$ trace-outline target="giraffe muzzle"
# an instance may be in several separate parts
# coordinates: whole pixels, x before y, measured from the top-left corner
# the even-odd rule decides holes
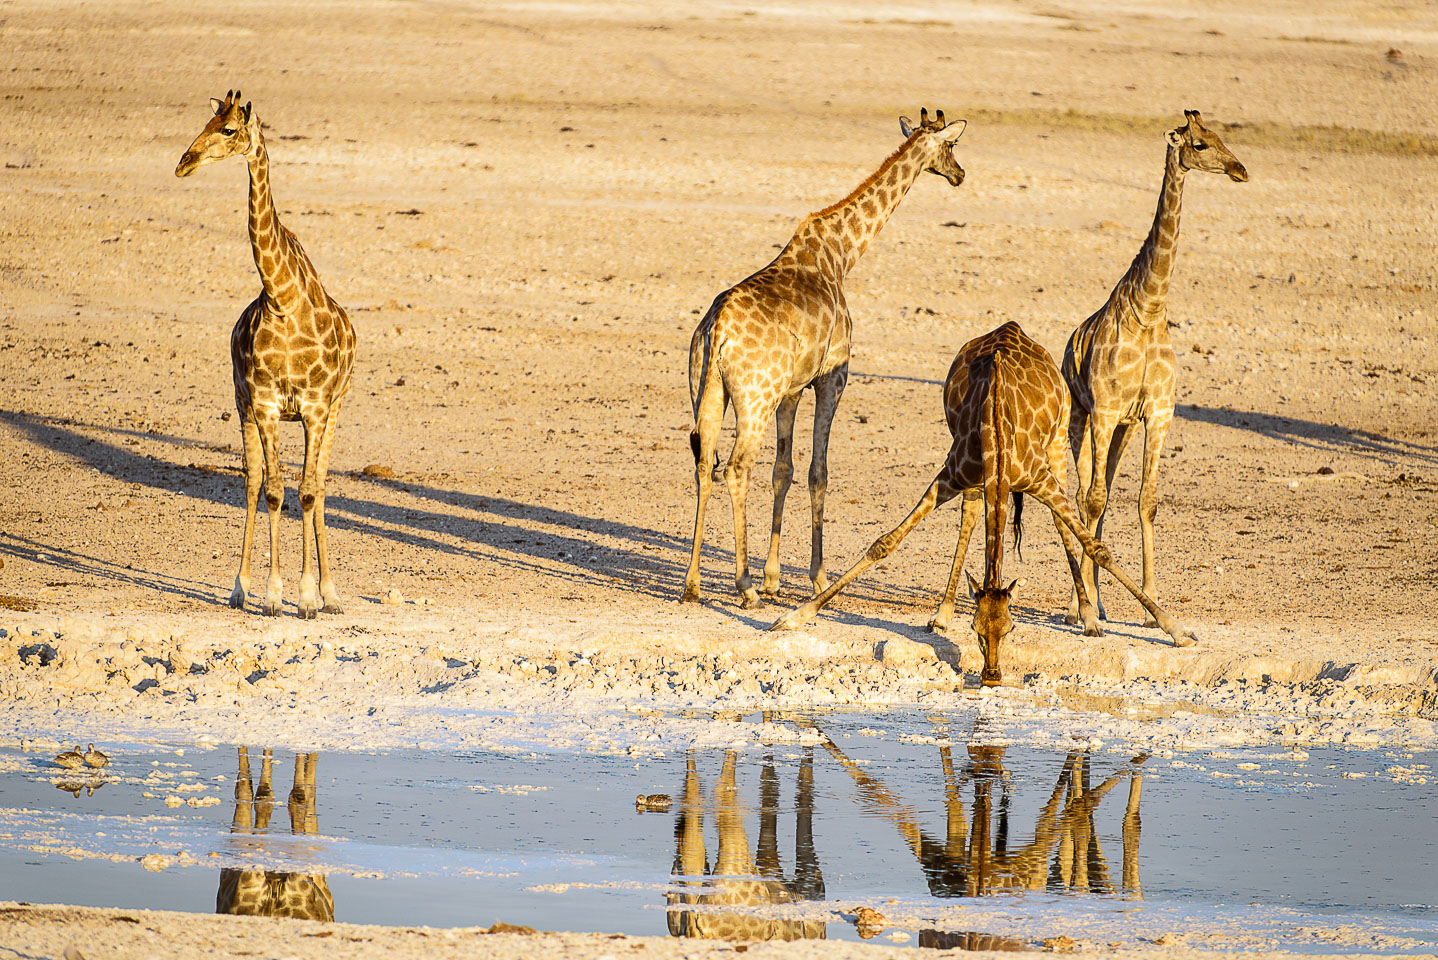
[[[175,170],[175,176],[181,178],[191,175],[200,164],[200,156],[196,154],[187,152],[180,160]]]
[[[1245,167],[1240,163],[1237,162],[1227,167],[1226,172],[1232,181],[1237,182],[1248,182],[1249,176]]]
[[[980,676],[981,684],[986,687],[996,686],[1001,683],[1002,677],[1000,670],[997,668],[986,667],[981,670]]]

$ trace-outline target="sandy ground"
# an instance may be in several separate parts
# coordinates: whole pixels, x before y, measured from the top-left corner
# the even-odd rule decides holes
[[[1102,302],[1148,230],[1162,172],[1164,131],[1197,107],[1249,169],[1250,183],[1190,176],[1169,319],[1180,360],[1178,414],[1161,469],[1160,596],[1203,642],[1174,650],[1127,596],[1108,590],[1109,636],[1086,640],[1060,620],[1069,582],[1048,521],[1029,525],[1019,619],[996,704],[1112,696],[1190,701],[1232,719],[1146,733],[1172,748],[1217,739],[1432,744],[1438,588],[1438,329],[1435,324],[1438,15],[1423,5],[1193,2],[847,5],[334,3],[318,9],[243,0],[221,5],[0,2],[0,420],[0,734],[9,738],[201,737],[334,747],[503,741],[502,721],[434,718],[453,705],[555,717],[548,736],[597,750],[633,747],[638,707],[952,703],[978,660],[962,606],[948,640],[923,632],[948,567],[959,511],[942,510],[804,632],[780,638],[755,631],[807,596],[807,496],[799,483],[789,497],[782,604],[751,612],[736,606],[728,498],[711,501],[701,608],[678,605],[694,511],[686,370],[689,333],[715,293],[766,263],[803,215],[846,194],[899,143],[897,116],[925,105],[971,121],[956,153],[969,177],[959,189],[922,178],[846,284],[855,323],[853,374],[833,429],[826,535],[829,571],[839,572],[910,509],[947,447],[938,382],[963,341],[1013,319],[1059,356],[1069,330]],[[174,163],[207,118],[206,99],[238,86],[265,120],[279,209],[356,325],[360,355],[329,477],[330,547],[348,612],[309,623],[295,619],[300,531],[293,477],[284,522],[285,618],[228,608],[244,509],[227,342],[231,324],[258,288],[244,228],[245,172],[237,160],[176,181]],[[1127,569],[1138,572],[1137,456],[1130,452],[1117,482],[1106,538]],[[748,507],[757,564],[768,514],[772,444],[756,469]],[[36,951],[64,949],[49,912],[23,920]],[[598,735],[566,730],[565,715],[614,716]],[[604,942],[570,937],[551,955],[600,956]],[[800,477],[808,460],[807,401],[795,436]],[[202,922],[222,953],[240,925]],[[285,431],[288,468],[299,469],[299,428]],[[660,738],[703,735],[664,724]]]

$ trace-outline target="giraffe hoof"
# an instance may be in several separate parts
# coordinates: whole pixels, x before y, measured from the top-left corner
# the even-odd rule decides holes
[[[770,600],[774,600],[778,598],[779,590],[777,585],[771,589],[767,585],[760,590],[760,596]]]
[[[1174,639],[1175,646],[1182,647],[1186,647],[1196,644],[1199,640],[1198,636],[1194,631],[1190,630],[1184,629]]]
[[[236,589],[230,596],[228,601],[230,606],[235,609],[243,610],[246,598],[246,594]]]
[[[311,620],[317,619],[318,613],[318,609],[312,604],[308,604],[300,603],[298,610],[298,615],[300,619]]]
[[[281,615],[282,611],[282,602],[277,600],[273,601],[267,600],[261,605],[261,613],[266,616],[276,617]]]
[[[764,601],[755,593],[751,593],[744,595],[741,601],[741,608],[748,610],[760,608],[764,606]]]
[[[700,602],[700,590],[696,587],[692,588],[686,587],[680,599],[680,603],[689,603],[696,604]]]
[[[1104,630],[1095,623],[1093,626],[1085,626],[1084,635],[1088,637],[1101,637],[1105,635]]]
[[[1151,616],[1150,616],[1144,621],[1143,626],[1146,628],[1158,628],[1161,626],[1157,619]]]
[[[938,634],[945,634],[947,627],[947,621],[934,618],[929,621],[926,628],[928,632]]]
[[[336,597],[326,598],[322,607],[322,612],[330,614],[344,614],[344,609],[342,603]]]
[[[1070,613],[1069,614],[1065,614],[1063,620],[1066,625],[1076,625],[1082,622],[1080,616]]]

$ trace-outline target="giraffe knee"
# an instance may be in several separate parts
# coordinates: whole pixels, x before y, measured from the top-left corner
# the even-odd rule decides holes
[[[283,497],[282,493],[276,493],[267,491],[265,497],[267,506],[270,511],[277,511],[281,508],[283,501]]]
[[[1100,542],[1094,541],[1092,545],[1086,549],[1086,553],[1099,565],[1104,566],[1112,564],[1113,560],[1112,556],[1108,548]]]
[[[300,502],[302,509],[307,511],[313,509],[316,499],[315,493],[310,492],[302,492],[300,496]]]

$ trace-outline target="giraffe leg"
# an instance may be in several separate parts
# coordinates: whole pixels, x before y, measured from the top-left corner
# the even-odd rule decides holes
[[[1115,477],[1128,443],[1135,433],[1129,424],[1120,423],[1115,426],[1109,444],[1104,470],[1105,490],[1111,494]],[[1101,619],[1107,619],[1100,593],[1096,574],[1090,566],[1094,587],[1094,602],[1098,608]],[[1096,528],[1092,531],[1096,539],[1103,541],[1106,512],[1105,506],[1105,513],[1099,516]]]
[[[769,550],[764,569],[762,595],[769,597],[777,596],[781,572],[779,548],[783,509],[793,475],[793,432],[799,394],[782,399],[777,409],[775,418],[777,440],[773,476],[774,503]]]
[[[949,578],[936,612],[926,627],[931,632],[944,632],[954,609],[954,600],[972,532],[983,511],[982,491],[978,487],[964,491],[963,498],[961,526]]]
[[[700,558],[704,532],[706,510],[717,470],[717,450],[727,401],[721,384],[720,389],[701,395],[696,407],[696,425],[691,440],[695,459],[696,501],[695,523],[690,563],[686,575],[681,602],[698,602],[700,598]]]
[[[834,416],[847,382],[848,366],[847,362],[814,382],[816,403],[814,418],[813,445],[809,477],[811,501],[811,558],[810,577],[815,593],[821,593],[829,586],[824,572],[823,551],[823,522],[828,479],[827,461],[828,445]]]
[[[887,557],[924,517],[938,506],[953,498],[960,491],[947,481],[945,474],[941,473],[929,486],[909,515],[895,528],[875,541],[864,556],[841,575],[839,579],[806,603],[771,625],[770,630],[793,629],[809,621],[845,587],[871,566]]]
[[[1139,511],[1142,542],[1143,572],[1143,591],[1157,601],[1156,577],[1154,567],[1153,525],[1157,508],[1157,484],[1160,455],[1173,415],[1160,413],[1145,422],[1145,438],[1141,488],[1139,500]],[[1150,616],[1144,624],[1149,627],[1158,626],[1157,621]]]
[[[1188,646],[1197,641],[1196,633],[1186,628],[1165,611],[1135,584],[1114,561],[1108,548],[1085,529],[1059,490],[1050,483],[1045,483],[1029,488],[1026,492],[1043,502],[1082,543],[1084,553],[1116,579],[1133,595],[1154,618],[1161,629],[1170,636],[1176,646]]]
[[[1076,541],[1058,514],[1054,513],[1053,518],[1063,546],[1074,584],[1069,614],[1064,619],[1071,624],[1083,621],[1085,636],[1102,636],[1103,632],[1099,625],[1097,612],[1088,595],[1084,585],[1081,562],[1084,557],[1082,548]],[[1068,443],[1062,433],[1055,435],[1048,448],[1047,454],[1050,477],[1049,481],[1057,491],[1060,498],[1067,504],[1067,476]]]
[[[305,457],[299,493],[302,515],[302,568],[300,578],[298,612],[302,619],[316,619],[318,612],[318,597],[316,585],[314,546],[318,541],[315,523],[316,496],[319,488],[318,469],[325,428],[325,420],[321,412],[307,412],[304,422],[305,440]]]
[[[334,585],[327,549],[327,534],[325,518],[325,501],[327,477],[331,454],[336,434],[341,400],[332,401],[324,426],[324,435],[320,445],[316,479],[318,484],[315,494],[314,529],[318,561],[320,594],[323,601],[322,612],[333,614],[343,614],[343,605]]]
[[[1092,480],[1092,440],[1088,427],[1088,414],[1075,403],[1071,408],[1068,433],[1070,446],[1075,460],[1077,487],[1076,506],[1081,522],[1088,524],[1087,499]],[[1081,580],[1076,580],[1071,596],[1065,622],[1071,625],[1081,621],[1080,590]],[[1070,558],[1077,556],[1081,562],[1085,559],[1080,549],[1077,553],[1070,551]],[[1061,535],[1065,533],[1065,529],[1060,522],[1059,526]]]
[[[1098,541],[1108,498],[1110,472],[1109,465],[1111,445],[1115,432],[1119,425],[1116,418],[1100,416],[1095,413],[1089,417],[1089,443],[1092,458],[1089,487],[1084,498],[1085,512],[1084,523],[1091,538]],[[1082,566],[1086,590],[1097,607],[1100,619],[1106,620],[1107,616],[1098,590],[1096,571],[1092,559],[1086,552]]]
[[[243,533],[240,565],[229,601],[232,608],[243,609],[247,597],[251,579],[250,570],[256,514],[263,487],[264,469],[263,452],[258,429],[253,417],[242,414],[242,435],[245,476],[245,497],[246,515]]]
[[[284,484],[278,449],[278,416],[269,410],[258,418],[257,426],[262,443],[265,465],[265,497],[267,506],[270,540],[270,572],[267,584],[266,597],[260,610],[266,615],[279,616],[282,608],[282,580],[280,574],[280,542],[279,538],[280,514],[284,497]]]
[[[750,473],[763,437],[762,431],[773,409],[772,403],[763,407],[763,416],[754,416],[754,406],[735,401],[738,435],[725,473],[732,504],[735,542],[736,587],[741,597],[742,609],[755,609],[763,604],[753,585],[749,571],[746,502]]]

